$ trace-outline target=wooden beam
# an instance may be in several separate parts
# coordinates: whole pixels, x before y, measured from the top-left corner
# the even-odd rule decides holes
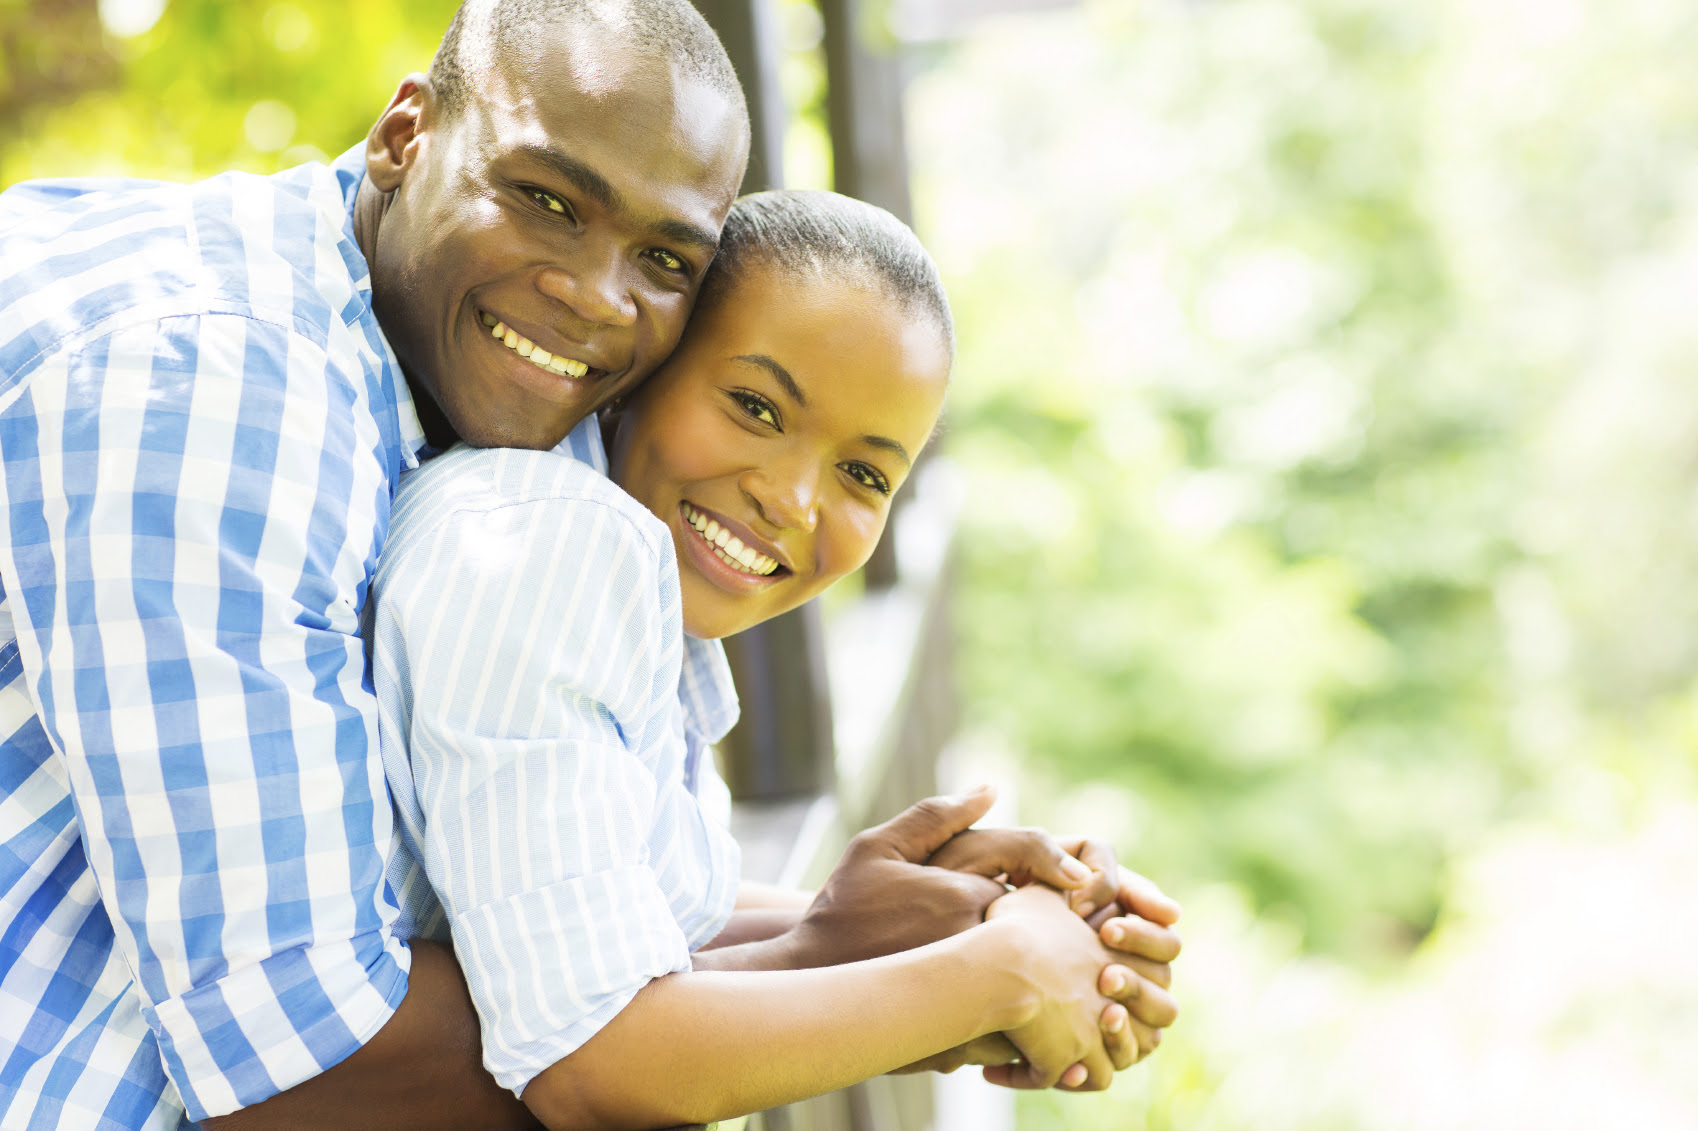
[[[783,140],[787,116],[779,78],[782,44],[773,0],[692,0],[721,38],[743,87],[748,104],[751,127],[751,148],[749,162],[741,190],[745,193],[783,187]]]

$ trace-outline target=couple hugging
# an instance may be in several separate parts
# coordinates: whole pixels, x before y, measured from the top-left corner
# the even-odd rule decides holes
[[[989,792],[929,800],[859,837],[817,895],[743,885],[710,750],[737,713],[719,638],[795,607],[864,563],[940,411],[954,352],[949,308],[933,265],[910,231],[885,212],[830,193],[764,193],[734,201],[750,136],[742,96],[719,42],[686,0],[485,0],[460,9],[428,74],[407,78],[362,145],[325,166],[183,186],[129,181],[24,183],[0,198],[0,1125],[8,1127],[654,1127],[730,1117],[829,1091],[884,1072],[978,1065],[1004,1086],[1096,1089],[1152,1049],[1176,1012],[1166,988],[1177,907],[1095,841],[1058,841],[1039,830],[973,830]]]

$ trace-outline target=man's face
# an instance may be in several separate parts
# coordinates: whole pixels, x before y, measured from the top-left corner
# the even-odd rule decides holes
[[[462,107],[446,119],[427,91],[405,83],[368,144],[368,173],[374,186],[389,195],[371,255],[374,309],[414,388],[431,396],[458,437],[476,445],[544,449],[555,445],[584,417],[643,379],[676,345],[742,175],[747,133],[739,108],[706,85],[676,76],[670,67],[580,31],[531,44],[525,56],[504,58],[469,85]]]

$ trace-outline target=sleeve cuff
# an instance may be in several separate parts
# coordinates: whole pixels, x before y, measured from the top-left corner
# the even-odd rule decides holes
[[[582,1046],[652,979],[691,968],[689,948],[653,873],[645,866],[627,866],[573,878],[481,905],[455,915],[452,924],[454,942],[481,1025],[485,1067],[500,1085],[519,1095],[536,1075]]]
[[[349,1056],[385,1025],[405,997],[411,954],[397,938],[374,935],[365,938],[279,952],[184,994],[144,1007],[144,1016],[157,1036],[165,1068],[181,1094],[190,1120],[197,1122],[255,1104],[320,1073]]]

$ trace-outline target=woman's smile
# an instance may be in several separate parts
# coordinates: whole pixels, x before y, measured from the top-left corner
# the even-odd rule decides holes
[[[730,519],[696,506],[685,500],[680,503],[680,514],[688,529],[697,536],[692,541],[742,578],[760,580],[776,580],[780,572],[787,574],[792,571],[780,563],[775,555],[783,551],[757,537],[741,524],[733,524]]]

